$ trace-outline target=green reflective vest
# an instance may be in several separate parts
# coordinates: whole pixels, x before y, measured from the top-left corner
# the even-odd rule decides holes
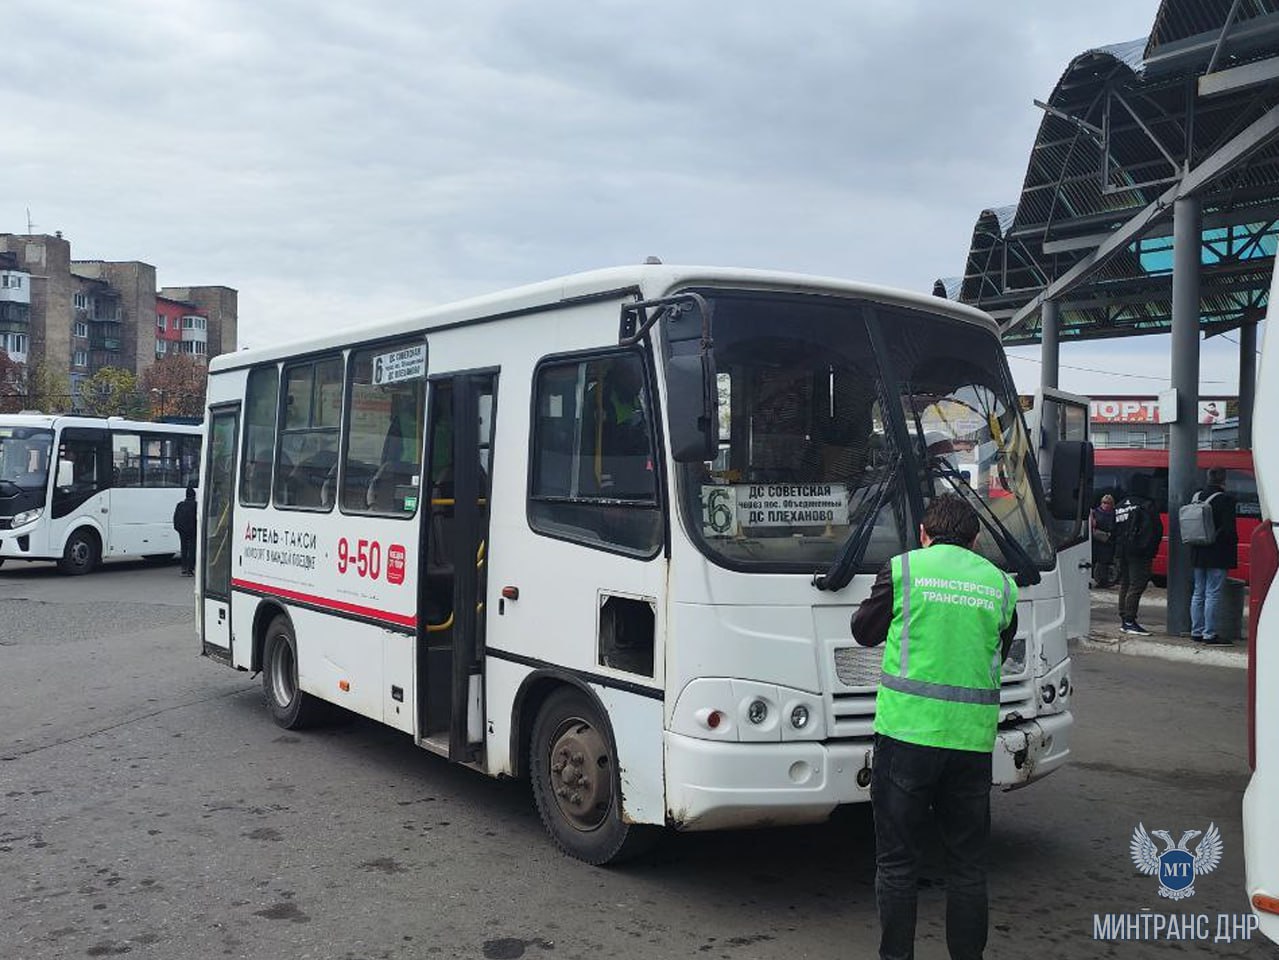
[[[1001,676],[1000,633],[1012,620],[1018,593],[1012,579],[980,555],[959,546],[939,544],[909,552],[892,559],[893,617],[887,637],[876,704],[875,731],[898,740],[928,746],[984,752],[993,751],[998,720]]]

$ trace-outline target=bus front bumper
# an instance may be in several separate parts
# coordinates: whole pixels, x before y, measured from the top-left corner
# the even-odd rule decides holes
[[[666,736],[666,784],[668,824],[687,831],[804,824],[825,821],[839,805],[869,802],[873,747],[866,741],[747,743],[702,740],[668,732]],[[1008,789],[1023,786],[1052,772],[1067,760],[1073,716],[1068,712],[1026,721],[999,731],[993,755],[993,784]]]
[[[38,522],[32,522],[18,528],[0,530],[0,558],[27,559],[36,559],[31,550],[32,535],[38,527]]]

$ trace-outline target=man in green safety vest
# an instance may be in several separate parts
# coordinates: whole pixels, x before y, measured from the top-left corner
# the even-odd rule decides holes
[[[973,550],[981,527],[975,509],[956,494],[936,496],[926,509],[920,531],[921,548],[895,557],[880,571],[869,596],[851,620],[854,639],[865,647],[885,643],[881,681],[877,693],[871,795],[877,846],[876,896],[881,926],[881,960],[907,960],[914,957],[918,872],[928,819],[935,819],[946,853],[946,934],[951,960],[981,960],[987,939],[986,851],[989,837],[992,758],[998,720],[1001,666],[1017,630],[1017,590],[1012,578]]]

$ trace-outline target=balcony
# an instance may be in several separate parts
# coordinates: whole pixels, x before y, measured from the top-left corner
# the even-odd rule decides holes
[[[90,349],[96,351],[105,351],[118,352],[122,346],[122,340],[118,337],[100,335],[95,332],[90,339]]]

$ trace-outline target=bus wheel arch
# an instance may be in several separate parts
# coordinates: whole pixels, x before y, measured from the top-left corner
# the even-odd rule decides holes
[[[262,682],[266,704],[276,724],[288,730],[302,729],[314,725],[322,720],[324,715],[324,703],[301,689],[299,682],[297,642],[292,620],[283,612],[270,619],[264,632]]]
[[[575,679],[547,673],[527,679],[516,703],[517,730],[513,731],[521,767],[528,774],[537,808],[550,837],[568,855],[595,865],[619,862],[649,850],[660,834],[659,828],[626,822],[622,809],[621,782],[615,738],[605,709],[595,693]]]
[[[252,646],[250,668],[252,672],[259,672],[264,669],[265,657],[265,646],[268,628],[276,617],[282,616],[288,618],[287,612],[282,605],[269,600],[265,600],[259,603],[254,613],[252,632]]]
[[[58,561],[58,568],[65,574],[75,576],[89,573],[100,563],[102,556],[102,537],[98,530],[90,525],[85,524],[75,528],[67,538],[63,548],[62,556]]]

